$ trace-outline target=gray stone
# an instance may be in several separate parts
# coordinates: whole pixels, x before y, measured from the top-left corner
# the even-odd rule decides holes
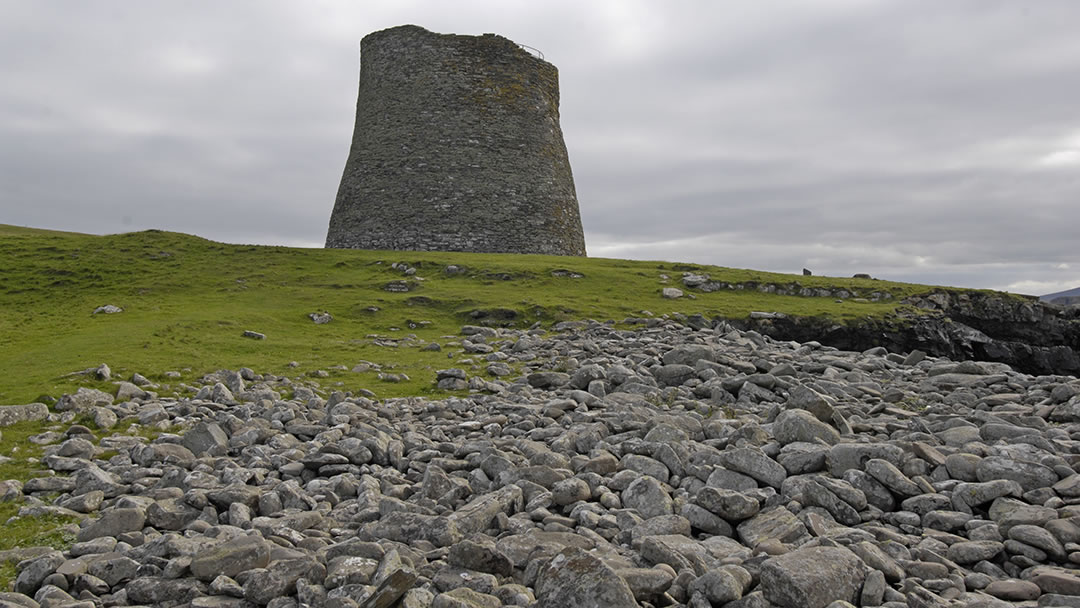
[[[651,457],[635,454],[631,454],[624,457],[620,463],[619,468],[625,470],[632,470],[640,473],[646,476],[650,476],[660,481],[665,483],[670,479],[671,470],[661,462]]]
[[[153,605],[162,605],[168,602],[189,602],[195,598],[205,595],[206,585],[197,580],[185,578],[171,579],[156,577],[139,577],[126,584],[124,588],[127,594],[128,601],[138,604]]]
[[[118,422],[118,418],[116,414],[107,408],[101,407],[92,407],[93,421],[96,426],[103,431],[112,429]]]
[[[49,413],[48,407],[42,403],[32,403],[21,405],[12,405],[0,406],[0,427],[9,426],[18,422],[29,421],[36,421],[45,419]]]
[[[549,371],[531,373],[527,377],[528,383],[535,388],[544,389],[552,389],[567,385],[570,381],[570,377],[567,373]]]
[[[488,594],[480,593],[466,587],[459,587],[435,596],[430,608],[500,608],[503,604],[499,598]]]
[[[752,448],[737,448],[724,451],[721,456],[723,465],[728,469],[744,474],[771,487],[779,489],[783,481],[787,476],[786,470],[774,460],[765,455],[760,449]]]
[[[983,589],[984,592],[1000,599],[1011,601],[1022,601],[1038,599],[1042,592],[1036,584],[1029,581],[1012,579],[1008,580],[997,580],[993,581]]]
[[[752,579],[750,573],[738,566],[727,566],[711,570],[696,579],[689,586],[688,591],[692,594],[699,593],[707,598],[712,605],[721,605],[741,599]]]
[[[696,372],[694,368],[688,365],[680,364],[672,364],[668,365],[663,365],[652,370],[653,376],[660,385],[665,386],[679,386],[695,376]]]
[[[367,525],[368,533],[374,538],[383,538],[407,544],[419,540],[425,540],[441,547],[448,547],[460,541],[463,535],[461,530],[451,521],[445,517],[399,511],[395,511],[384,516],[377,521]]]
[[[755,516],[761,508],[758,501],[739,492],[720,488],[706,487],[699,490],[694,500],[695,503],[730,522],[737,522]]]
[[[517,534],[501,537],[496,543],[497,550],[507,556],[517,569],[525,569],[529,560],[542,555],[549,558],[566,547],[576,547],[585,550],[593,549],[596,545],[594,541],[586,537],[566,532],[554,532],[531,529],[527,534]]]
[[[1080,596],[1069,596],[1051,593],[1045,593],[1038,598],[1038,606],[1041,608],[1080,608]]]
[[[1022,486],[1014,480],[997,480],[978,483],[964,483],[958,484],[954,487],[951,495],[953,507],[958,510],[970,513],[971,507],[978,506],[1005,496],[1021,496],[1023,492]]]
[[[228,437],[220,425],[214,422],[203,422],[198,423],[184,434],[182,445],[198,458],[205,455],[216,456],[221,456],[227,453],[228,443]]]
[[[118,477],[95,466],[91,465],[77,471],[73,477],[75,484],[73,494],[83,494],[96,491],[102,492],[104,497],[111,498],[125,493],[127,488],[119,482]]]
[[[553,500],[556,505],[563,506],[572,504],[576,502],[588,500],[591,495],[589,485],[584,480],[577,478],[569,478],[555,483],[552,487],[551,491]]]
[[[130,382],[122,381],[118,385],[115,395],[115,399],[120,402],[145,399],[149,397],[149,393],[140,387]]]
[[[212,581],[220,574],[231,578],[242,572],[253,569],[266,567],[270,560],[271,547],[261,536],[249,534],[237,537],[214,545],[192,557],[190,568],[193,575],[203,581]]]
[[[1028,580],[1037,585],[1043,593],[1076,596],[1080,596],[1080,579],[1075,570],[1065,570],[1040,566],[1032,569]]]
[[[445,530],[449,533],[456,530],[463,534],[471,534],[485,531],[499,514],[511,515],[523,508],[523,497],[521,489],[513,484],[476,497],[447,517],[449,527]]]
[[[202,515],[202,510],[194,508],[176,499],[158,501],[150,505],[146,511],[147,523],[160,530],[181,530]]]
[[[804,504],[824,508],[841,524],[852,526],[861,523],[861,519],[857,511],[849,504],[843,500],[822,483],[815,479],[807,479],[802,486],[802,496]]]
[[[809,412],[818,420],[827,424],[831,422],[834,411],[833,407],[826,397],[805,386],[795,385],[789,392],[785,407],[790,410],[805,410]]]
[[[860,600],[858,605],[865,606],[878,606],[882,604],[887,585],[884,573],[879,570],[870,570],[867,575],[860,593]]]
[[[893,464],[885,459],[873,458],[864,463],[864,471],[895,493],[906,497],[915,496],[924,491]]]
[[[396,556],[396,552],[392,551],[387,554],[376,573],[374,581],[376,585],[376,589],[362,605],[363,608],[390,608],[413,586],[417,579],[417,574],[410,569],[402,566]]]
[[[789,409],[779,414],[773,424],[772,430],[776,440],[785,445],[795,442],[802,442],[811,443],[819,440],[830,445],[840,442],[840,435],[835,428],[819,420],[809,411],[798,409]]]
[[[670,568],[656,567],[652,568],[616,568],[616,574],[626,582],[635,598],[639,601],[651,601],[661,596],[669,589],[674,579],[674,574]]]
[[[56,571],[65,560],[63,553],[56,551],[51,551],[45,554],[19,563],[17,567],[18,573],[14,583],[14,592],[32,596],[42,584],[45,579]]]
[[[637,510],[646,519],[662,515],[668,515],[673,513],[673,501],[666,491],[662,488],[660,482],[654,478],[647,476],[636,478],[622,493],[622,502],[625,507]]]
[[[905,576],[905,571],[895,559],[884,551],[877,545],[867,540],[851,544],[848,548],[860,558],[866,566],[881,572],[888,583],[899,583]]]
[[[865,569],[861,560],[853,552],[841,547],[806,547],[768,559],[761,566],[760,583],[766,599],[783,608],[823,608],[835,600],[841,600],[853,603],[858,602],[860,592],[865,576]]]
[[[985,482],[995,480],[1010,480],[1018,482],[1025,492],[1039,488],[1051,486],[1060,481],[1058,476],[1051,468],[1032,462],[1028,462],[1002,457],[992,456],[981,459],[976,468],[976,473],[979,481]]]
[[[866,462],[872,459],[878,458],[886,460],[895,466],[899,466],[902,460],[904,452],[899,446],[886,443],[841,443],[831,447],[825,461],[831,475],[838,478],[843,477],[845,472],[850,469],[862,470]]]
[[[594,381],[607,379],[603,368],[599,365],[593,364],[588,365],[584,365],[573,372],[569,383],[571,387],[584,390]]]
[[[682,344],[676,346],[664,354],[662,360],[665,365],[679,364],[693,366],[700,360],[710,361],[711,362],[716,360],[716,354],[713,348],[709,346],[697,344]]]
[[[95,559],[89,562],[87,569],[87,573],[103,581],[111,588],[135,578],[140,564],[131,558],[123,556],[115,556],[107,559]]]
[[[947,558],[961,565],[975,563],[981,561],[993,559],[1003,548],[1003,543],[994,541],[961,541],[953,544],[948,547]]]
[[[1009,528],[1007,533],[1009,538],[1035,547],[1043,551],[1056,561],[1065,561],[1068,556],[1063,544],[1049,531],[1039,526],[1021,524]]]
[[[54,407],[56,411],[75,411],[80,412],[90,410],[95,407],[109,405],[113,403],[113,396],[100,390],[85,387],[81,387],[73,394],[63,394]]]
[[[17,480],[5,480],[0,482],[0,502],[10,502],[23,499],[23,483]]]
[[[314,578],[322,578],[325,574],[325,569],[311,558],[304,558],[283,559],[271,562],[267,567],[250,570],[243,585],[245,599],[256,604],[265,605],[275,598],[291,594],[295,589],[296,583],[300,578],[311,576],[313,572],[317,572],[322,568],[322,576],[315,574]]]
[[[329,590],[348,585],[370,585],[379,566],[379,561],[373,559],[355,556],[341,556],[327,562],[327,572],[324,585]]]
[[[105,536],[117,536],[126,532],[140,531],[146,523],[146,515],[144,509],[134,508],[116,508],[104,512],[101,517],[84,528],[80,530],[77,536],[78,541],[83,542]]]
[[[637,604],[629,586],[616,572],[595,556],[576,548],[568,548],[559,552],[540,570],[536,585],[536,594],[539,608],[564,608],[571,606],[582,608],[623,608]]]
[[[508,576],[512,574],[514,565],[508,556],[500,551],[493,542],[477,542],[467,539],[452,546],[448,556],[448,564],[464,569],[495,574],[501,576]]]
[[[809,534],[805,526],[798,518],[785,508],[781,506],[776,506],[765,510],[739,524],[736,529],[738,535],[743,544],[752,548],[757,546],[766,540],[775,539],[783,543],[798,544],[808,539]]]

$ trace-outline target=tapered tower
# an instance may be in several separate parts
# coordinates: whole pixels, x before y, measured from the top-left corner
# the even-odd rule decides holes
[[[363,38],[356,119],[352,143],[329,226],[326,247],[341,248],[531,253],[584,256],[586,249],[571,170],[559,122],[558,69],[508,39],[494,34],[475,36],[437,34],[412,24],[375,32]]]

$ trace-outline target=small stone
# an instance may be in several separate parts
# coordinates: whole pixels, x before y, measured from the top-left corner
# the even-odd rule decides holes
[[[319,325],[325,324],[330,322],[333,318],[330,313],[323,311],[325,312],[315,312],[309,313],[308,317],[312,320],[314,324]]]
[[[579,478],[570,478],[555,483],[552,487],[552,498],[555,504],[561,506],[566,506],[581,501],[585,501],[589,499],[591,495],[589,485],[583,480]]]

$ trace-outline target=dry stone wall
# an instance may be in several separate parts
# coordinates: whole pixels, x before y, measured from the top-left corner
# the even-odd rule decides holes
[[[470,36],[438,34],[409,24],[373,33],[362,39],[360,80],[354,137],[328,230],[326,247],[343,248],[531,253],[585,256],[584,238],[571,170],[559,122],[558,72],[555,66],[528,53],[512,41],[497,35]]]

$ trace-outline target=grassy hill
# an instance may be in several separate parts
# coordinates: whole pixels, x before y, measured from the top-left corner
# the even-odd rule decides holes
[[[513,323],[519,328],[571,319],[621,320],[650,314],[697,313],[738,319],[758,310],[845,320],[892,313],[903,296],[931,289],[924,286],[869,280],[795,276],[717,267],[639,261],[524,255],[336,250],[222,244],[187,235],[156,230],[104,236],[39,230],[0,225],[0,376],[0,403],[21,403],[59,395],[87,382],[85,377],[67,375],[105,362],[122,378],[136,372],[166,384],[165,371],[181,371],[187,380],[217,369],[245,366],[270,373],[296,375],[322,370],[331,374],[322,384],[352,390],[367,388],[381,397],[430,393],[435,370],[453,365],[447,353],[421,350],[429,342],[447,343],[465,323]],[[661,297],[662,286],[679,286],[683,271],[706,272],[715,280],[846,288],[857,293],[888,291],[895,297],[887,302],[836,301],[832,298],[769,295],[755,289],[704,293],[673,300]],[[377,371],[349,372],[361,361],[376,363],[385,371],[406,374],[411,380],[398,383],[382,382]],[[333,322],[315,325],[308,313],[330,311]],[[124,308],[121,314],[92,314],[106,303]],[[241,337],[244,329],[266,334],[265,341]],[[410,287],[408,292],[386,291],[389,285]],[[395,263],[405,263],[416,272],[411,276]],[[447,273],[448,265],[456,265],[462,272]]]
[[[902,298],[938,288],[881,281],[797,276],[706,266],[593,258],[307,249],[222,244],[188,235],[157,231],[101,236],[0,226],[0,404],[51,401],[84,385],[114,392],[115,386],[75,372],[107,363],[116,378],[128,379],[136,371],[160,385],[159,394],[169,395],[179,384],[223,368],[251,367],[257,371],[304,378],[327,389],[372,390],[378,397],[435,394],[435,369],[471,366],[458,341],[462,324],[512,324],[519,328],[585,318],[620,322],[628,318],[697,313],[743,319],[752,311],[771,311],[845,321],[886,316],[896,311]],[[23,503],[0,503],[5,532],[0,541],[0,589],[8,588],[17,558],[4,553],[6,549],[44,545],[63,548],[72,542],[72,520],[53,515],[15,517]],[[42,447],[28,440],[38,432],[63,430],[68,424],[25,422],[0,429],[0,480],[40,476]],[[746,289],[703,293],[687,290],[687,297],[665,300],[660,293],[664,286],[681,287],[682,272],[708,273],[713,280],[745,285]],[[760,291],[756,286],[789,285],[847,289],[853,298],[779,296]],[[87,417],[76,419],[101,435],[119,431],[153,436],[159,430],[131,427],[128,420],[113,431],[99,431]],[[871,292],[888,292],[894,298],[881,302],[858,301]],[[307,315],[325,310],[334,319],[318,326]],[[124,309],[118,314],[93,314],[107,303]],[[264,341],[242,337],[244,329],[266,334]],[[409,377],[401,382],[387,382],[379,372]],[[440,351],[424,349],[433,342],[444,346]]]

